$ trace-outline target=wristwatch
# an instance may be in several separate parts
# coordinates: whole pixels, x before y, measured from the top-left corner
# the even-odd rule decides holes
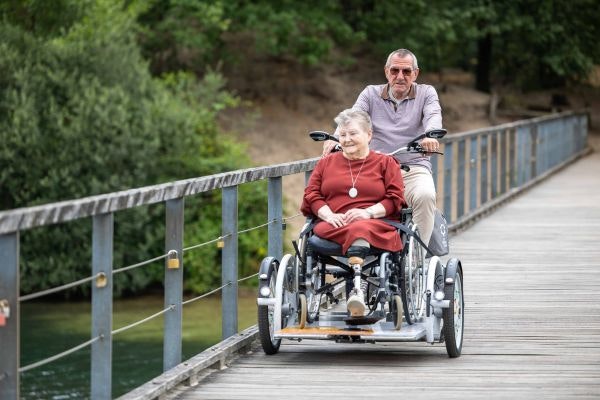
[[[366,210],[366,211],[369,215],[370,219],[374,219],[375,217],[375,213],[369,208],[364,209]]]

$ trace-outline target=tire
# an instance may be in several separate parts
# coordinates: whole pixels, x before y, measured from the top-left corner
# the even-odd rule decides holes
[[[257,317],[260,342],[264,351],[267,355],[272,355],[277,353],[281,343],[281,339],[274,339],[273,307],[272,309],[267,306],[258,306]],[[269,259],[265,259],[263,262],[272,260],[268,268],[267,277],[266,281],[261,281],[259,287],[259,297],[264,297],[260,295],[260,289],[266,286],[270,288],[270,298],[275,298],[275,289],[277,277],[278,262],[273,258]]]
[[[424,250],[415,239],[412,235],[407,242],[408,250],[402,261],[402,278],[401,293],[405,319],[408,324],[413,324],[419,321],[423,317],[425,310],[425,305],[423,299],[423,294],[425,289],[424,258]],[[414,228],[418,235],[418,230],[414,227]]]
[[[299,327],[300,329],[304,329],[306,327],[307,319],[307,299],[305,295],[305,294],[300,293],[302,294],[299,294],[299,317],[298,315]]]
[[[400,330],[402,325],[403,317],[403,310],[404,310],[401,298],[399,295],[394,295],[390,303],[390,311],[392,314],[393,321],[394,323],[394,327],[396,330]]]
[[[446,285],[444,290],[445,298],[450,300],[449,308],[443,310],[443,333],[448,356],[452,358],[459,357],[461,354],[463,341],[464,325],[464,303],[463,286],[462,271],[459,267],[456,272],[454,283],[450,285]]]

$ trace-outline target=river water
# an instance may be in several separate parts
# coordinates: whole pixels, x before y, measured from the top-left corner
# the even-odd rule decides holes
[[[26,302],[21,305],[21,366],[25,366],[59,353],[85,342],[91,338],[91,306],[89,302]],[[113,388],[112,392],[113,398],[122,395],[162,373],[163,318],[160,316],[150,321],[113,336],[112,378]],[[88,347],[63,358],[28,371],[21,374],[21,399],[35,400],[90,399],[90,348]],[[183,360],[188,359],[221,340],[221,307],[220,296],[214,295],[192,303],[183,307]],[[163,309],[163,297],[146,296],[133,299],[115,300],[113,307],[113,329],[117,329],[149,316]],[[240,331],[256,323],[256,295],[253,290],[240,290],[238,309],[239,313],[238,326]]]

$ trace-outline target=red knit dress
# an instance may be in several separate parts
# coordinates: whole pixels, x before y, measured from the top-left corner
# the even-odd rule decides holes
[[[393,157],[371,151],[362,165],[364,160],[347,160],[340,151],[320,159],[311,175],[305,191],[301,211],[306,216],[312,215],[316,216],[319,209],[325,205],[329,206],[334,213],[344,213],[353,208],[366,208],[380,202],[385,208],[387,219],[398,220],[401,208],[406,206],[404,195],[404,185],[398,162]],[[365,239],[371,246],[390,251],[399,251],[402,247],[399,236],[395,228],[378,219],[359,220],[337,228],[324,221],[318,222],[314,229],[315,235],[342,244],[343,254],[357,238]],[[350,167],[356,180],[355,184],[358,194],[354,199],[349,196],[349,190],[352,186]]]

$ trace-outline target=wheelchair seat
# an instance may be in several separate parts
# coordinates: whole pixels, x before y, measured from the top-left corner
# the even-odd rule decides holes
[[[333,256],[343,256],[342,251],[342,246],[335,242],[321,238],[317,235],[313,235],[308,239],[308,243],[312,251],[322,255]]]
[[[338,256],[343,257],[347,256],[342,252],[342,246],[337,243],[320,237],[316,235],[311,235],[308,240],[308,244],[312,250],[314,252],[321,255],[328,256]],[[370,247],[368,255],[378,255],[385,251],[381,249],[374,247]]]

